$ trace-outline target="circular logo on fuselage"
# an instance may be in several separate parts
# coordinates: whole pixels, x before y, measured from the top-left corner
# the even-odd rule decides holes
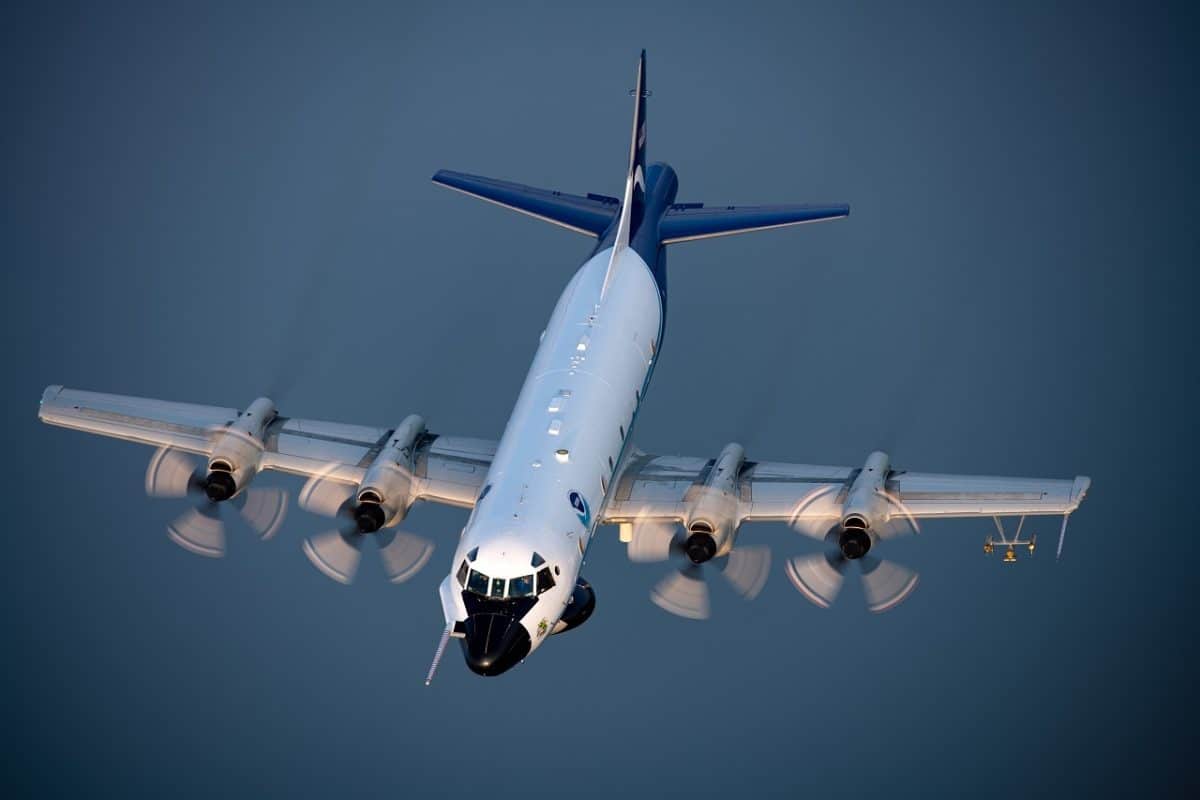
[[[569,494],[569,501],[571,505],[576,512],[581,523],[585,529],[590,529],[591,518],[589,505],[584,497],[577,491],[572,490]]]

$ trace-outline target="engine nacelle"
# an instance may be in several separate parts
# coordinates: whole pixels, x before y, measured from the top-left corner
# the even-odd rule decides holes
[[[698,564],[726,554],[732,549],[741,520],[739,514],[740,493],[738,479],[745,461],[745,450],[740,444],[732,443],[725,446],[707,474],[702,485],[692,487],[684,498],[689,511],[685,524],[688,534],[685,543],[685,551],[692,562]]]
[[[410,415],[399,425],[368,469],[358,488],[354,515],[361,532],[370,533],[403,520],[414,501],[412,488],[415,447],[418,440],[426,431],[424,419],[417,415]]]
[[[845,558],[854,559],[861,558],[870,550],[872,543],[871,529],[889,520],[890,512],[889,504],[884,493],[884,488],[890,468],[890,457],[882,451],[875,451],[869,455],[863,467],[853,482],[843,505],[839,538],[839,546]]]
[[[247,486],[259,470],[264,446],[265,431],[277,415],[275,404],[268,398],[261,396],[217,434],[209,460],[204,491],[211,501],[218,502],[230,499]]]

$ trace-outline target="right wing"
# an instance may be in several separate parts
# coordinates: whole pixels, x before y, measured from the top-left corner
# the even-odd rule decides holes
[[[233,408],[182,403],[50,386],[44,391],[38,417],[49,424],[158,447],[173,448],[207,457],[211,451],[214,438],[242,413]],[[309,477],[315,476],[343,483],[358,484],[394,429],[335,423],[277,416],[266,428],[260,468]],[[495,452],[495,442],[471,438],[426,434],[419,440],[414,457],[414,498],[459,507],[472,507]]]

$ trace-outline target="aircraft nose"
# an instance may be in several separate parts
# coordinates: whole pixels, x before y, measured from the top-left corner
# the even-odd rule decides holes
[[[494,676],[505,672],[521,660],[531,651],[530,635],[516,617],[504,614],[478,613],[468,616],[465,625],[465,637],[461,640],[465,659],[469,668],[479,675]]]

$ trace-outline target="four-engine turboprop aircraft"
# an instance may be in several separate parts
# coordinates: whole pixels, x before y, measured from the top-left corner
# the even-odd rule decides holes
[[[1089,479],[1053,480],[927,474],[897,469],[884,452],[873,452],[859,468],[751,461],[739,444],[727,444],[713,459],[654,456],[631,447],[631,435],[662,345],[666,302],[666,246],[673,243],[846,217],[847,205],[712,206],[676,202],[677,175],[667,164],[646,165],[645,53],[638,65],[632,138],[623,198],[565,194],[457,172],[438,171],[434,182],[595,238],[593,253],[567,284],[548,323],[508,423],[498,442],[433,434],[416,414],[387,429],[283,417],[269,398],[259,398],[242,410],[47,387],[38,413],[43,422],[157,446],[145,479],[152,496],[197,496],[198,504],[169,526],[169,536],[188,550],[215,557],[225,550],[221,505],[232,504],[264,538],[277,531],[288,503],[282,491],[249,488],[258,471],[277,470],[309,478],[298,497],[303,508],[343,520],[338,529],[305,540],[305,552],[321,571],[346,583],[353,577],[365,538],[377,538],[389,577],[403,581],[429,560],[429,542],[394,529],[419,499],[471,509],[439,593],[446,626],[427,683],[450,638],[460,639],[467,665],[481,675],[500,675],[553,636],[581,625],[592,614],[596,596],[579,571],[598,525],[616,523],[634,561],[677,559],[682,566],[657,585],[652,599],[666,610],[695,619],[708,616],[708,595],[701,568],[714,563],[745,597],[757,595],[766,579],[770,554],[765,548],[735,547],[739,528],[748,521],[780,521],[829,546],[829,552],[789,560],[785,571],[798,590],[820,607],[833,603],[849,564],[859,565],[868,604],[875,612],[892,608],[914,590],[916,573],[868,553],[929,517],[1063,515],[1063,527],[1088,490]]]

